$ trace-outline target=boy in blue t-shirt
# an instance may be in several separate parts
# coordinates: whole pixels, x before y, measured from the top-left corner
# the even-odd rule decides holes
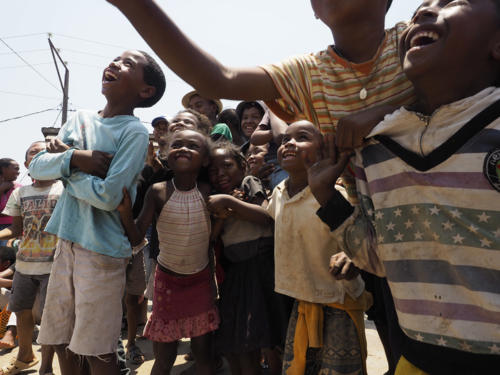
[[[64,125],[55,141],[50,144],[47,151],[37,154],[30,164],[30,175],[36,179],[63,179],[65,189],[46,228],[47,232],[55,234],[60,238],[56,250],[39,337],[39,343],[55,346],[63,375],[78,374],[82,372],[77,355],[86,356],[92,374],[120,374],[114,353],[120,333],[126,267],[131,254],[131,247],[121,225],[119,215],[116,209],[122,198],[121,190],[125,187],[135,194],[136,181],[143,167],[148,143],[148,132],[137,117],[132,116],[135,107],[151,107],[161,98],[165,89],[165,79],[160,67],[148,54],[140,51],[126,51],[109,64],[102,75],[102,92],[108,101],[101,112],[80,111]]]

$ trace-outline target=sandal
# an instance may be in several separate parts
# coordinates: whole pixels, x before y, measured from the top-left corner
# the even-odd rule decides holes
[[[132,364],[139,365],[145,362],[145,357],[140,348],[136,345],[133,345],[127,348],[126,356],[126,359],[130,361]]]
[[[0,370],[0,375],[14,375],[19,373],[22,371],[32,367],[38,364],[39,360],[35,358],[31,361],[28,363],[20,361],[15,358],[12,358],[9,364],[5,366],[3,366]]]

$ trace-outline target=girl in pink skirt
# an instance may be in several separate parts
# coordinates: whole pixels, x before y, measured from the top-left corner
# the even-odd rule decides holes
[[[132,205],[128,193],[124,190],[124,199],[118,208],[121,215],[122,223],[133,246],[142,243],[146,230],[156,216],[159,242],[158,266],[156,270],[152,314],[145,328],[145,336],[153,341],[155,360],[151,375],[169,374],[176,358],[178,339],[191,337],[191,346],[196,362],[197,374],[214,374],[213,337],[212,332],[218,328],[219,320],[212,288],[214,277],[209,265],[210,217],[205,204],[205,199],[210,191],[209,185],[198,181],[199,171],[209,163],[209,141],[206,136],[195,130],[180,130],[173,133],[168,143],[167,161],[174,174],[173,180],[155,184],[147,191],[143,210],[134,224],[132,217]]]

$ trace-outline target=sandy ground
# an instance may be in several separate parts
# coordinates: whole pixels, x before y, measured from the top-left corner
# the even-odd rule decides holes
[[[369,375],[383,375],[387,370],[387,365],[384,352],[374,325],[370,322],[366,320],[366,333],[368,345],[368,355],[367,366]],[[138,366],[130,365],[131,370],[131,374],[145,375],[150,373],[153,362],[152,346],[150,342],[145,340],[139,339],[137,343],[145,354],[146,360],[142,365]],[[189,350],[189,343],[186,339],[179,346],[178,356],[172,374],[179,374],[191,366],[191,363],[186,363],[183,357]],[[9,351],[0,351],[0,367],[6,365],[13,356],[17,355],[17,348]],[[21,372],[21,374],[37,374],[38,366],[33,367],[35,368]],[[54,374],[61,375],[57,363],[57,358],[54,359]],[[218,374],[230,374],[226,364]],[[40,360],[40,347],[34,344],[34,349],[37,356]]]

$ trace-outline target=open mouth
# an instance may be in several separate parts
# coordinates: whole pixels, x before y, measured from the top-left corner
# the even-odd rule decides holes
[[[296,156],[296,152],[292,151],[284,151],[282,154],[282,158],[283,160],[291,158],[295,158]]]
[[[410,42],[410,49],[414,48],[415,47],[422,47],[435,43],[439,38],[439,34],[433,31],[419,31],[412,36]]]
[[[103,80],[105,82],[112,82],[117,80],[118,78],[117,74],[109,70],[104,71]]]

